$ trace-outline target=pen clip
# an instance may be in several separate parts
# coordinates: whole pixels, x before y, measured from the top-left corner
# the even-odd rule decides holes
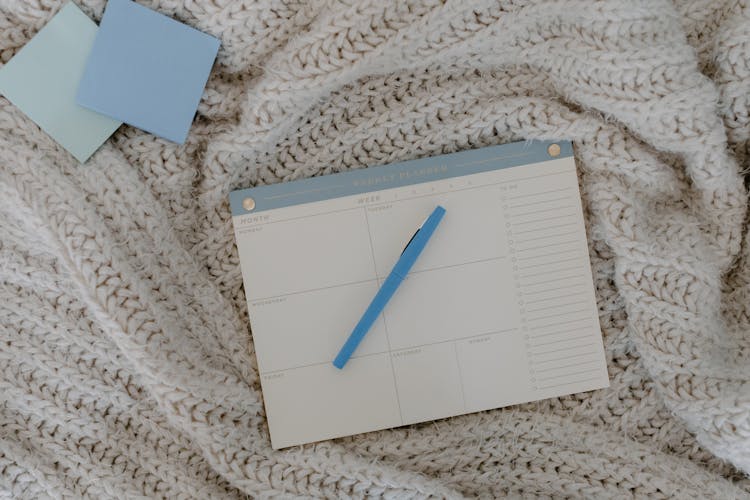
[[[413,234],[407,243],[402,250],[401,254],[399,255],[403,255],[403,254],[412,242],[418,233],[422,228],[424,224],[429,218],[429,215],[428,217],[423,220],[423,221],[417,229]]]

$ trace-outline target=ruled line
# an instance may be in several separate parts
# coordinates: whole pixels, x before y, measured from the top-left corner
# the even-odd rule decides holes
[[[446,343],[464,341],[483,337],[496,336],[505,333],[518,330],[519,329],[516,327],[500,330],[496,330],[488,332],[484,332],[479,334],[474,334],[462,337],[452,338],[441,340],[437,340],[426,344],[410,345],[394,348],[389,351],[391,353],[397,353],[406,350],[419,348],[423,348]]]
[[[573,305],[580,304],[588,302],[587,300],[577,300],[579,301],[569,302],[564,304],[554,305],[549,306],[537,309],[526,309],[526,312],[530,313],[533,312],[552,309],[557,308],[563,307],[567,307]]]
[[[575,208],[571,205],[565,205],[563,206],[553,207],[546,209],[537,210],[529,212],[519,213],[513,214],[512,217],[520,217],[528,215],[553,211],[565,209],[570,208]],[[571,214],[574,215],[576,214]]]
[[[578,243],[581,240],[577,239],[572,240],[552,243],[540,246],[523,248],[516,248],[517,251],[524,251],[535,250],[545,248],[553,247],[562,245]]]
[[[388,350],[352,356],[351,360],[386,354],[391,355],[405,350],[429,347],[434,345],[460,341],[487,336],[497,335],[503,333],[517,330],[517,328],[511,328],[509,329],[499,330],[463,337],[434,342],[427,344],[416,345],[391,349],[390,346]],[[330,364],[330,360],[283,368],[264,371],[260,371],[260,376],[272,374],[285,371]]]
[[[257,303],[273,299],[281,298],[289,296],[310,293],[331,289],[357,285],[377,281],[377,278],[362,280],[338,284],[317,288],[288,292],[283,294],[272,296],[257,298],[251,298],[249,301],[253,307],[259,307]]]
[[[363,207],[368,233],[369,243],[371,254],[374,274],[377,276],[377,265],[373,241],[373,237],[369,221],[369,217],[367,208]],[[402,425],[404,422],[404,418],[399,395],[398,386],[394,363],[393,356],[390,354],[389,359],[393,381],[394,389],[395,393]],[[383,319],[383,326],[389,352],[392,351],[389,332],[386,318],[384,313],[381,311],[379,316]]]
[[[547,275],[551,273],[555,273],[560,272],[567,271],[575,269],[579,269],[579,266],[573,266],[565,268],[550,270],[531,274],[523,275],[520,276],[520,278],[525,279],[525,278],[537,276],[542,275]],[[552,264],[556,263],[557,262],[553,262]]]
[[[588,310],[588,308],[583,308],[585,309],[582,309],[553,314],[544,316],[540,316],[535,318],[527,318],[529,322],[530,321],[536,321],[544,319],[552,318],[557,317],[564,316],[572,314],[576,314],[580,312],[584,312]]]
[[[524,221],[515,223],[515,222],[512,224],[517,225],[521,225],[534,223],[552,220],[568,217],[572,217],[576,215],[577,214],[567,214],[565,215],[558,216],[552,217],[547,217],[540,219],[536,219],[528,221]]]
[[[277,373],[282,372],[301,369],[330,364],[332,360],[327,360],[329,361],[324,361],[311,363],[302,365],[298,365],[284,368],[280,368],[272,370],[260,371],[259,374],[262,378],[265,375],[269,375]],[[350,359],[351,360],[366,358],[378,355],[390,354],[390,351],[380,351],[376,352],[358,355],[352,355]]]
[[[597,355],[596,351],[590,351],[592,352],[583,353],[557,358],[553,358],[546,360],[537,361],[533,361],[534,364],[543,364],[562,360],[571,359],[582,357],[589,355]]]
[[[563,289],[567,289],[573,287],[579,286],[583,286],[586,284],[582,283],[577,283],[569,285],[560,287],[559,287],[537,291],[527,292],[524,290],[522,291],[522,295],[533,295],[555,291]],[[539,299],[542,300],[546,300],[544,299]],[[578,293],[582,293],[584,292],[580,292]]]
[[[459,378],[459,383],[461,390],[462,401],[464,410],[465,412],[467,408],[464,388],[463,373],[462,375],[461,365],[458,353],[457,346],[457,342],[454,341],[453,343],[455,358],[457,365],[458,372]]]
[[[568,298],[574,295],[581,295],[585,292],[583,291],[579,292],[575,292],[574,294],[558,295],[543,298],[530,301],[526,301],[526,305],[535,303],[551,301],[562,298]],[[583,286],[583,284],[578,285],[574,285],[573,287],[578,286]],[[568,287],[561,287],[566,289],[570,287]]]
[[[545,281],[541,281],[533,283],[528,283],[523,286],[532,286],[560,281],[573,278],[579,277],[579,275],[570,275],[572,276],[559,277],[561,278],[547,280]]]
[[[252,232],[249,230],[261,226],[274,224],[321,216],[330,215],[350,211],[358,210],[361,207],[348,207],[345,208],[305,215],[270,221],[248,224],[244,224],[237,229],[238,234],[248,234]]]
[[[581,321],[586,321],[592,319],[589,317],[584,317],[586,318],[581,318],[567,321],[563,322],[559,322],[551,323],[544,325],[537,325],[533,328],[538,329],[544,328],[548,326],[553,326],[567,324],[576,322]]]
[[[522,195],[512,197],[508,197],[508,199],[519,199],[528,197],[533,196],[537,196],[550,193],[564,191],[574,189],[571,187],[565,187],[567,188],[562,188],[556,189],[540,192]]]
[[[569,200],[571,196],[565,196],[561,197],[552,199],[526,203],[513,205],[509,205],[509,209],[519,208],[529,206],[539,205],[540,204],[556,202],[556,201]],[[563,189],[569,189],[568,187]]]
[[[548,266],[570,261],[581,260],[581,256],[566,259],[543,263],[535,264],[528,266],[520,266],[521,271],[522,270],[536,268],[544,266]]]
[[[564,232],[566,233],[562,233],[551,235],[547,235],[521,240],[516,240],[517,243],[524,243],[532,241],[537,241],[543,239],[573,235],[577,233],[575,232]]]
[[[584,344],[562,348],[550,351],[538,352],[532,352],[533,355],[542,355],[555,353],[560,352],[562,352],[585,347],[589,347],[591,346],[587,343],[588,344]]]
[[[540,338],[544,337],[548,337],[554,335],[558,335],[575,331],[579,331],[588,325],[583,325],[583,326],[571,328],[566,330],[558,330],[538,335],[530,335],[530,339]],[[580,319],[575,321],[581,321]],[[558,322],[554,324],[559,324]],[[572,321],[567,323],[574,322]],[[537,327],[540,328],[542,327]]]
[[[552,229],[569,226],[574,225],[578,225],[578,222],[571,222],[573,223],[569,223],[552,226],[548,226],[544,227],[531,229],[529,230],[518,231],[512,230],[512,234],[518,235],[516,234],[522,234],[539,231]]]
[[[564,342],[568,342],[582,339],[587,338],[587,339],[591,337],[590,335],[583,335],[579,336],[570,338],[557,340],[555,341],[541,343],[531,346],[534,348],[549,345],[556,344]]]
[[[600,361],[598,360],[594,360],[577,363],[570,364],[557,367],[547,368],[540,370],[535,370],[536,373],[542,373],[557,370],[575,367],[588,365],[593,363],[597,363]]]
[[[440,266],[433,267],[429,268],[410,271],[410,275],[429,272],[434,271],[443,270],[451,268],[459,267],[483,263],[505,259],[509,256],[506,255],[496,257],[492,257],[478,260]],[[386,276],[379,276],[379,278],[383,278]]]
[[[553,256],[558,255],[579,251],[580,250],[576,248],[572,248],[574,249],[564,250],[559,252],[555,252],[537,255],[520,258],[516,259],[519,261],[526,260],[531,260],[536,258]]]
[[[554,376],[542,378],[538,379],[538,381],[543,382],[543,381],[557,379],[563,377],[578,375],[599,371],[599,368],[595,368],[586,370],[563,374],[559,374]]]
[[[540,386],[538,390],[548,389],[562,386],[579,384],[581,383],[599,380],[599,377],[592,377],[594,378],[589,378],[573,381],[557,384],[546,386]]]

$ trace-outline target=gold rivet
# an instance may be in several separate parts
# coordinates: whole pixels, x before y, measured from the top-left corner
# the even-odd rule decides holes
[[[548,154],[553,157],[555,157],[559,156],[561,152],[561,147],[557,144],[551,144],[548,148]]]
[[[251,211],[255,208],[256,204],[254,199],[249,197],[243,200],[242,204],[243,208],[247,211]]]

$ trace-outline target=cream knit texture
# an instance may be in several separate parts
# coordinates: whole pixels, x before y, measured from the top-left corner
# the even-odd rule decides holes
[[[750,167],[750,2],[746,0],[457,1],[423,0],[137,0],[221,39],[223,43],[187,143],[179,146],[124,126],[83,166],[5,99],[0,97],[0,498],[171,498],[318,497],[455,498],[476,496],[750,498],[750,269],[743,169]],[[530,138],[574,141],[611,388],[603,390],[278,451],[271,451],[227,198],[231,190]],[[64,4],[57,0],[0,0],[0,65],[8,61]],[[105,0],[78,2],[93,19],[101,19]]]

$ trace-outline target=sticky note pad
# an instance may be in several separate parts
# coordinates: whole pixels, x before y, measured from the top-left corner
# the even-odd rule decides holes
[[[177,143],[185,141],[220,44],[219,40],[129,0],[109,0],[77,93],[77,102],[86,107]]]
[[[76,91],[97,32],[97,26],[75,4],[69,3],[17,54],[0,71],[0,92],[82,163],[86,161],[119,126],[119,121],[80,106],[75,102]]]

